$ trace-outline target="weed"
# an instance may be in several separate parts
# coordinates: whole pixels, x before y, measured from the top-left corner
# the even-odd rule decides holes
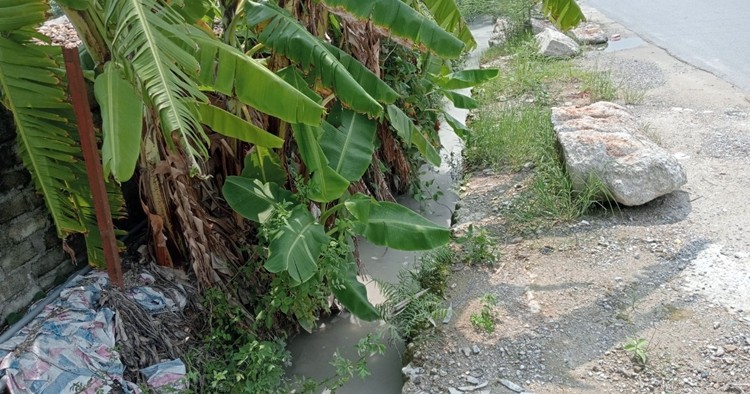
[[[456,257],[453,251],[447,247],[442,247],[428,253],[422,258],[417,271],[410,274],[419,284],[421,289],[426,289],[430,293],[443,297],[447,286],[447,280],[450,273],[450,267]]]
[[[258,339],[253,332],[240,324],[245,317],[240,307],[231,304],[224,293],[215,289],[210,289],[205,292],[204,306],[210,313],[206,329],[202,336],[202,343],[186,354],[186,363],[188,367],[188,380],[193,392],[234,393],[268,393],[276,391],[284,374],[284,365],[289,357],[282,341],[266,341]]]
[[[482,308],[480,312],[471,314],[470,319],[473,326],[477,329],[481,329],[488,333],[494,332],[496,323],[495,320],[496,319],[494,309],[497,303],[496,297],[493,295],[488,293],[483,296],[481,300],[482,304]]]
[[[507,53],[506,52],[505,48],[501,46],[495,46],[487,49],[481,53],[480,58],[480,63],[483,64],[495,59]]]
[[[372,334],[368,334],[366,337],[361,339],[357,345],[357,350],[358,358],[353,361],[342,356],[338,350],[335,353],[330,365],[334,366],[336,372],[334,376],[320,383],[318,386],[322,386],[330,392],[334,393],[354,376],[358,376],[360,379],[364,379],[371,374],[367,363],[368,359],[376,355],[383,355],[386,349],[380,338]]]
[[[477,230],[473,225],[469,225],[465,235],[456,238],[455,242],[460,245],[461,249],[460,257],[463,262],[474,265],[486,265],[491,266],[495,263],[497,256],[496,242],[489,235],[485,229],[481,229]]]
[[[650,140],[656,144],[660,146],[664,145],[663,141],[661,137],[653,128],[651,124],[645,124],[643,127],[643,135],[644,135]]]
[[[619,89],[619,97],[624,104],[640,104],[644,102],[645,96],[645,91],[621,86]]]
[[[623,345],[623,349],[631,355],[636,362],[643,366],[645,366],[648,360],[648,341],[644,338],[629,338],[627,342]]]
[[[582,82],[581,87],[583,91],[588,93],[592,102],[601,101],[614,101],[618,96],[618,88],[612,81],[610,72],[590,71],[584,71],[578,70],[576,74],[580,74]]]
[[[391,336],[414,341],[428,329],[437,325],[437,321],[441,320],[446,316],[447,312],[443,302],[443,295],[447,286],[446,282],[450,271],[449,267],[456,258],[450,248],[444,247],[426,254],[422,257],[414,270],[404,270],[399,273],[397,284],[381,282],[379,284],[385,298],[386,302],[379,306],[381,313],[392,328]]]

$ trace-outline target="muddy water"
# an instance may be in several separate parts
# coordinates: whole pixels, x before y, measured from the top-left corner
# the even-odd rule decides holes
[[[317,330],[311,334],[301,334],[290,341],[289,348],[293,357],[291,366],[288,371],[289,376],[302,376],[320,380],[334,376],[334,368],[329,364],[335,351],[339,350],[342,355],[351,359],[356,359],[356,343],[369,334],[383,330],[382,322],[363,322],[345,312],[337,316],[319,321]],[[431,196],[438,191],[442,193],[436,201],[418,202],[404,197],[400,202],[435,222],[446,226],[450,225],[451,216],[457,200],[454,187],[460,168],[462,142],[444,122],[439,132],[444,148],[442,152],[443,162],[440,168],[424,168],[423,180],[427,182],[434,180],[425,195]],[[355,377],[345,386],[336,392],[343,394],[400,393],[403,383],[401,372],[403,343],[396,343],[389,346],[385,354],[370,359],[368,364],[371,375],[364,380]],[[366,269],[366,282],[369,300],[375,304],[384,301],[373,279],[396,283],[399,271],[410,267],[420,255],[413,252],[404,252],[377,246],[360,241],[360,255]],[[493,27],[490,23],[471,27],[478,45],[467,61],[467,68],[478,68],[479,55],[485,48]],[[460,120],[465,120],[468,111],[449,107],[449,114]],[[469,94],[468,89],[461,93]]]
[[[640,47],[646,44],[640,37],[634,36],[632,37],[622,38],[622,39],[615,41],[610,40],[607,44],[607,46],[604,50],[604,52],[614,52],[619,51],[636,48]]]

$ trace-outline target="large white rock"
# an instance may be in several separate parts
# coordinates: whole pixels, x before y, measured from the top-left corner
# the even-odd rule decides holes
[[[598,102],[588,106],[580,107],[552,107],[552,121],[557,138],[561,145],[567,169],[575,189],[582,190],[590,180],[595,179],[602,182],[607,188],[612,199],[625,206],[637,206],[678,189],[687,182],[687,177],[682,167],[674,156],[648,139],[635,118],[627,112],[624,107],[610,102]]]
[[[603,44],[607,42],[608,38],[602,28],[597,23],[587,22],[581,24],[569,32],[578,43],[585,45],[592,45]]]
[[[542,32],[547,28],[555,30],[555,28],[547,19],[543,19],[532,17],[530,20],[531,28],[534,35],[538,34]]]
[[[542,55],[555,58],[566,58],[574,56],[580,53],[580,46],[572,39],[559,31],[548,28],[535,36],[539,51]]]

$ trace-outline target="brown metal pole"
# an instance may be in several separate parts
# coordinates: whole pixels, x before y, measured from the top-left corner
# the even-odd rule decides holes
[[[62,48],[68,80],[70,94],[75,113],[89,183],[92,193],[97,222],[103,246],[108,275],[111,283],[121,288],[123,287],[123,276],[116,241],[111,213],[105,187],[102,167],[95,136],[92,116],[88,100],[87,90],[84,81],[79,58],[78,48]]]

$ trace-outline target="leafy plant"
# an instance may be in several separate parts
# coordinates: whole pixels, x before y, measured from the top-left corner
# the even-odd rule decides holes
[[[627,342],[623,345],[623,349],[630,354],[633,359],[637,362],[642,365],[646,364],[648,360],[648,341],[644,338],[629,338]]]
[[[353,361],[342,356],[338,349],[334,354],[333,360],[331,362],[335,369],[336,373],[334,377],[324,381],[318,385],[324,387],[331,392],[334,393],[354,376],[364,379],[371,374],[368,365],[368,359],[374,356],[384,354],[386,347],[380,340],[380,338],[372,334],[368,334],[356,344],[358,358]]]
[[[485,229],[476,229],[473,225],[469,225],[465,234],[459,237],[455,238],[455,241],[461,248],[460,258],[466,263],[476,265],[482,265],[493,266],[497,258],[497,251],[496,242],[488,233]]]
[[[450,268],[456,259],[456,255],[450,247],[445,246],[429,252],[420,258],[420,262],[412,276],[416,279],[422,289],[428,290],[429,293],[443,297],[447,288],[447,281],[451,272]]]
[[[450,267],[455,257],[453,253],[449,247],[442,247],[422,256],[414,269],[399,272],[397,284],[378,282],[386,301],[379,307],[381,314],[392,329],[392,335],[410,341],[418,340],[427,329],[437,326],[437,323],[445,318],[448,312],[444,304],[443,296],[447,286],[446,282],[450,272]]]
[[[186,355],[186,363],[188,367],[189,392],[240,393],[268,393],[275,392],[284,374],[284,365],[289,357],[283,342],[261,340],[250,330],[242,324],[245,317],[242,308],[229,302],[224,294],[215,288],[204,293],[204,306],[209,312],[204,330],[201,334],[202,343]]]
[[[481,299],[482,307],[480,313],[472,313],[470,316],[470,320],[473,326],[477,329],[481,329],[488,333],[493,333],[496,325],[495,320],[496,318],[494,308],[497,304],[496,297],[492,294],[487,293]]]
[[[276,215],[279,228],[268,233],[269,245],[265,267],[269,272],[289,274],[293,286],[303,284],[315,276],[325,247],[329,245],[349,245],[351,236],[355,234],[364,237],[374,244],[405,250],[420,250],[431,249],[448,242],[450,238],[449,230],[435,224],[400,205],[388,202],[378,202],[364,195],[342,196],[337,204],[321,212],[318,222],[297,198],[276,185],[242,177],[230,177],[223,189],[229,204],[241,215],[262,225]],[[320,279],[333,282],[332,289],[342,303],[359,317],[369,320],[377,319],[378,313],[367,299],[365,287],[356,280],[356,268],[351,254],[347,253],[337,259],[336,269]],[[341,214],[327,231],[323,225],[333,214]],[[287,211],[286,206],[294,207]]]

